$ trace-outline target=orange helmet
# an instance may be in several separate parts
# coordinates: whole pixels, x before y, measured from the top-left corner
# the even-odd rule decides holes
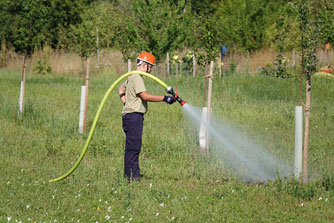
[[[146,62],[152,65],[155,65],[155,56],[154,58],[153,54],[149,53],[144,51],[145,52],[140,53],[140,54],[137,58],[137,66],[139,66],[143,63],[141,62]]]

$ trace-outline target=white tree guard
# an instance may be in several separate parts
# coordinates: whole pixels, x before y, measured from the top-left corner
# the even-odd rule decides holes
[[[85,103],[85,92],[86,88],[87,87],[83,86],[81,88],[81,96],[80,105],[79,122],[79,133],[83,134],[84,117]]]

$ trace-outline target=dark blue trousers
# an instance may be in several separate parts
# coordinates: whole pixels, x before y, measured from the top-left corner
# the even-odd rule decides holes
[[[139,156],[141,149],[142,143],[143,123],[144,117],[143,119],[143,114],[139,113],[130,113],[122,116],[123,126],[123,130],[126,135],[125,149],[124,162],[124,173],[128,180],[132,179],[135,180],[139,180],[140,176],[139,160]]]

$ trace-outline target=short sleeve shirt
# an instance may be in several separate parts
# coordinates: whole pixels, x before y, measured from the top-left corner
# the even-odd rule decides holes
[[[147,111],[147,101],[142,100],[139,95],[139,93],[146,91],[144,81],[141,75],[134,73],[136,74],[129,75],[127,79],[121,86],[122,86],[126,89],[125,94],[126,99],[126,103],[122,111],[122,115],[129,113],[136,113],[134,112],[145,114]]]

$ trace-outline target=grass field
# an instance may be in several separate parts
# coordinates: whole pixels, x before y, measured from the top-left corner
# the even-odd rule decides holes
[[[87,136],[78,134],[78,120],[80,97],[80,87],[82,80],[81,76],[57,75],[40,76],[27,73],[24,118],[17,118],[19,92],[21,73],[14,70],[0,69],[0,168],[2,176],[0,183],[0,222],[190,222],[334,222],[334,79],[322,77],[313,78],[312,87],[309,163],[311,171],[309,183],[304,184],[292,179],[278,179],[274,182],[247,184],[228,176],[212,156],[206,157],[200,154],[194,135],[187,131],[189,124],[184,117],[181,106],[175,104],[171,106],[161,103],[149,103],[149,112],[145,115],[143,145],[140,161],[143,176],[141,181],[128,184],[123,175],[124,134],[121,125],[121,113],[122,106],[117,93],[113,92],[103,110],[90,146],[84,159],[75,172],[65,180],[55,183],[48,183],[48,180],[62,175],[71,168],[81,151]],[[277,155],[292,160],[294,152],[294,106],[298,104],[298,81],[293,79],[278,79],[261,76],[249,76],[236,74],[221,79],[215,78],[213,82],[213,113],[218,117],[223,117],[260,140]],[[105,93],[117,76],[107,71],[92,75],[89,92],[88,119],[88,127],[90,127],[98,107]],[[203,78],[180,77],[163,80],[169,85],[176,87],[180,96],[190,104],[201,107],[203,103]],[[164,94],[164,90],[154,82],[146,79],[147,88],[150,93]]]

